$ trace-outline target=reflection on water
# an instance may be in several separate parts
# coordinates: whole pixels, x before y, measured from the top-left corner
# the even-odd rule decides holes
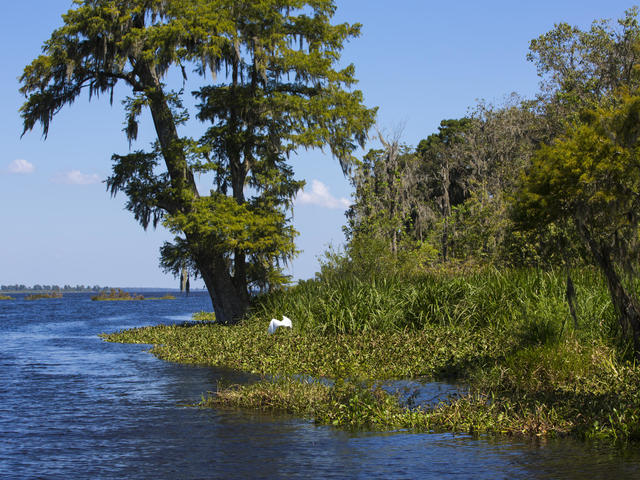
[[[117,302],[90,302],[88,294],[73,294],[58,300],[24,301],[22,297],[0,303],[0,478],[130,478],[179,479],[234,478],[369,478],[587,479],[640,478],[640,452],[632,450],[621,453],[613,449],[564,440],[541,443],[518,440],[475,439],[465,435],[357,432],[345,432],[292,417],[197,409],[183,406],[197,402],[205,391],[214,390],[218,380],[243,381],[247,377],[227,371],[162,362],[145,352],[146,346],[103,343],[96,334],[137,326],[186,320],[191,312],[210,309],[208,297],[200,293],[173,301]],[[416,402],[431,401],[451,393],[451,385],[435,384],[420,389]]]

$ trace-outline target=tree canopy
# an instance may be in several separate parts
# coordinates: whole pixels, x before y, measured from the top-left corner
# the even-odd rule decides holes
[[[557,222],[574,231],[588,255],[586,259],[599,267],[607,280],[613,303],[618,312],[622,328],[634,341],[636,354],[640,355],[640,311],[637,300],[621,279],[620,271],[635,271],[639,252],[640,197],[640,96],[625,96],[614,106],[603,107],[583,113],[580,120],[572,125],[563,136],[538,151],[518,193],[514,207],[516,219],[526,226],[546,225]]]
[[[336,7],[332,0],[262,0],[254,3],[223,0],[75,0],[75,8],[63,15],[64,25],[53,32],[39,57],[26,67],[20,81],[27,100],[21,109],[25,132],[40,124],[46,137],[54,115],[86,90],[91,98],[109,94],[112,102],[115,85],[123,82],[132,92],[125,102],[125,132],[130,142],[137,138],[139,117],[144,108],[150,110],[157,138],[151,149],[113,156],[113,172],[106,182],[111,193],[124,192],[128,197],[127,207],[144,228],[163,222],[177,237],[161,249],[161,266],[179,276],[185,267],[202,277],[210,293],[218,321],[237,322],[248,306],[250,290],[276,287],[284,281],[280,267],[295,255],[294,234],[287,212],[296,193],[303,183],[295,180],[286,159],[300,148],[328,148],[346,172],[353,161],[353,150],[363,143],[376,113],[362,104],[362,93],[352,87],[356,84],[354,65],[339,67],[343,43],[359,34],[360,24],[331,24]],[[201,77],[212,76],[193,94],[198,101],[196,117],[210,126],[203,138],[182,137],[179,132],[192,113],[183,107],[183,90],[166,85],[171,69],[178,69],[185,79],[190,71]],[[198,192],[195,174],[208,174],[213,178],[210,192]]]

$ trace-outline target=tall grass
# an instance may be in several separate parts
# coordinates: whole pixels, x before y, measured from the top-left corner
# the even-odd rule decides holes
[[[346,334],[367,331],[419,330],[431,325],[463,326],[472,329],[490,326],[501,331],[516,332],[528,343],[546,343],[571,332],[585,338],[611,337],[617,332],[617,324],[604,282],[594,271],[585,268],[572,273],[577,292],[578,329],[575,331],[565,296],[566,276],[562,271],[547,272],[533,269],[500,271],[496,269],[488,269],[470,274],[456,276],[428,273],[418,276],[404,277],[397,275],[386,277],[380,275],[365,279],[352,275],[304,281],[290,289],[266,295],[257,299],[250,316],[256,319],[272,318],[284,314],[294,319],[296,328],[303,333],[330,334]]]

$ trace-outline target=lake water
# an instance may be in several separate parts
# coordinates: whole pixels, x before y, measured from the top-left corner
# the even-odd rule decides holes
[[[564,440],[541,443],[519,440],[499,440],[447,434],[416,434],[405,432],[347,432],[292,417],[197,409],[186,405],[199,401],[203,392],[214,390],[219,379],[242,380],[245,376],[217,369],[187,366],[160,361],[145,351],[147,346],[104,343],[97,334],[138,326],[189,320],[192,312],[210,309],[208,297],[200,292],[172,301],[112,302],[91,302],[89,294],[67,294],[62,299],[26,301],[22,294],[12,301],[0,301],[0,478],[92,479],[337,478],[424,479],[617,479],[640,478],[640,450],[617,451],[617,449]],[[435,385],[429,395],[447,388]]]

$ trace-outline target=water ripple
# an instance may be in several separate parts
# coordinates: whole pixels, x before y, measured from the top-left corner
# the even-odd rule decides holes
[[[91,302],[87,294],[74,294],[59,300],[26,302],[23,297],[0,304],[0,477],[13,479],[32,478],[60,479],[89,478],[111,479],[342,478],[383,479],[505,479],[518,478],[541,479],[561,478],[576,479],[639,478],[640,454],[569,441],[531,442],[495,440],[448,434],[414,434],[406,432],[345,432],[292,417],[197,409],[182,406],[199,401],[202,393],[213,389],[221,378],[238,381],[237,374],[228,371],[161,362],[146,352],[147,346],[103,343],[96,334],[130,327],[189,319],[191,312],[210,309],[209,298],[202,294],[161,302]],[[417,403],[439,400],[457,388],[446,384],[415,384]]]

